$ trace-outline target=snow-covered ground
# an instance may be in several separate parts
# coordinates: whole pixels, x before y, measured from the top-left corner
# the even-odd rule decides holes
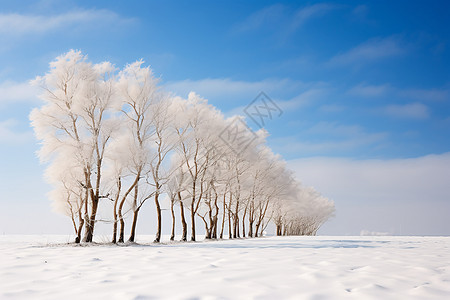
[[[180,299],[450,299],[450,237],[276,237],[191,243],[151,244],[151,237],[140,237],[139,242],[148,244],[127,246],[95,245],[84,247],[64,244],[70,238],[61,236],[0,236],[0,299],[157,299],[161,298]]]

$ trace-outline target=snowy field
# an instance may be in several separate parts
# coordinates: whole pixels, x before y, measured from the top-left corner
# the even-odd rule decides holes
[[[138,239],[141,244],[128,246],[98,245],[83,247],[65,244],[70,238],[61,236],[0,236],[0,299],[157,299],[161,298],[180,299],[450,299],[450,237],[278,237],[190,243],[152,244],[149,236]]]

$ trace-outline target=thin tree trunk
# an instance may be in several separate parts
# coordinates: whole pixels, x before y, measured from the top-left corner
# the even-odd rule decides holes
[[[182,224],[182,237],[181,241],[187,241],[187,224],[185,218],[183,202],[181,200],[181,196],[179,192],[180,207],[180,211]]]
[[[85,242],[92,242],[93,240],[94,229],[95,223],[99,200],[97,196],[98,195],[93,195],[92,200],[91,210],[91,214],[89,218],[89,221],[86,227],[85,238]]]
[[[75,243],[80,243],[81,239],[82,227],[83,229],[84,222],[84,218],[82,216],[81,207],[78,213],[79,219],[79,223],[77,232],[77,236],[75,240]]]
[[[229,239],[232,239],[232,235],[231,220],[231,211],[232,210],[228,209],[228,227],[229,235]]]
[[[218,223],[219,207],[217,202],[218,198],[217,193],[216,193],[214,205],[216,210],[213,222],[214,220],[214,228],[212,233],[212,237],[213,239],[217,239]]]
[[[89,186],[87,186],[91,188],[91,190],[92,208],[88,226],[87,227],[86,238],[85,236],[86,242],[92,242],[93,240],[94,230],[97,210],[98,208],[99,198],[99,194],[101,175],[101,169],[102,161],[99,157],[98,152],[98,148],[97,150],[97,170],[96,183],[95,194],[94,192],[91,184],[89,180]]]
[[[229,193],[230,199],[228,209],[228,227],[229,235],[229,239],[232,239],[232,235],[231,218],[231,213],[232,213],[231,211],[232,207],[231,209],[232,201],[232,195],[231,188]]]
[[[223,234],[225,225],[226,211],[226,193],[224,193],[223,202],[223,213],[222,224],[221,228],[220,239],[223,239]]]
[[[195,235],[196,235],[195,228],[195,219],[194,202],[194,198],[193,201],[191,203],[191,241],[195,241],[196,240]]]
[[[122,206],[120,206],[118,212],[119,219],[120,225],[120,230],[118,242],[121,243],[125,242],[124,241],[124,233],[125,225],[122,213]],[[122,202],[121,204],[123,204]]]
[[[118,213],[120,224],[120,230],[118,243],[123,243],[124,241],[124,235],[125,225],[123,216],[122,212],[123,206],[125,202],[126,199],[133,189],[133,188],[136,189],[138,185],[141,170],[138,170],[138,172],[133,183],[132,184],[125,193],[122,197],[122,198],[119,205]]]
[[[175,229],[176,221],[175,219],[174,204],[175,201],[174,196],[171,200],[171,206],[172,222],[172,228],[170,240],[173,241],[175,236]]]
[[[208,213],[208,215],[210,224],[208,232],[209,233],[205,236],[209,239],[213,238],[212,237],[212,232],[214,228],[214,222],[212,212],[211,206]]]
[[[117,214],[115,210],[114,212],[114,219],[113,228],[112,243],[116,244],[115,243],[117,242],[117,231],[118,223],[117,225],[118,220],[117,219]]]
[[[246,237],[245,228],[245,220],[247,208],[247,206],[244,211],[244,213],[242,219],[242,233],[244,239]]]
[[[266,227],[265,225],[264,227],[264,222],[261,227],[260,234],[261,237],[265,235],[263,234]]]
[[[133,217],[133,221],[130,236],[128,240],[129,242],[133,242],[135,241],[136,225],[137,225],[138,215],[140,208],[137,208],[134,212]]]
[[[134,242],[135,240],[135,235],[137,222],[138,214],[140,207],[141,206],[137,206],[138,190],[139,186],[137,185],[135,185],[134,190],[135,188],[134,195],[134,199],[133,201],[134,205],[133,222],[132,224],[130,236],[128,240],[130,242]]]
[[[84,213],[85,234],[85,235],[83,238],[84,243],[85,242],[87,241],[86,237],[88,229],[87,227],[89,226],[89,211],[88,207],[90,192],[91,192],[90,189],[91,186],[90,181],[90,173],[85,169],[84,173],[85,177],[85,186],[84,186],[86,191],[85,194]]]
[[[157,231],[156,236],[154,242],[159,243],[161,238],[161,224],[162,220],[161,211],[159,200],[159,193],[158,191],[159,187],[157,187],[157,190],[155,194],[155,199],[154,197],[157,213]]]
[[[112,243],[116,243],[117,241],[117,230],[118,224],[117,207],[119,200],[121,188],[121,180],[119,177],[118,182],[118,189],[116,197],[114,203],[114,217],[113,232]]]
[[[234,238],[240,238],[239,229],[239,200],[236,201],[236,206],[234,216],[235,216],[234,221],[233,227],[234,225],[233,232]]]
[[[208,224],[204,216],[199,215],[199,216],[202,220],[204,222],[205,228],[205,239],[210,239],[211,234],[210,232],[210,228],[209,230]]]
[[[249,219],[249,230],[248,235],[249,237],[253,237],[253,221]]]

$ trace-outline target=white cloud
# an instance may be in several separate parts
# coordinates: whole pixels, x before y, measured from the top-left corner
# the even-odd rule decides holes
[[[398,98],[398,97],[413,100],[424,102],[444,102],[450,100],[450,90],[446,87],[435,88],[425,89],[403,88],[399,88],[391,85],[387,83],[379,85],[372,85],[364,83],[361,83],[349,89],[347,92],[348,95],[367,98],[374,98],[386,96]],[[420,105],[410,105],[409,109],[416,108],[414,109],[419,110]],[[394,111],[401,108],[398,108],[393,107]]]
[[[450,234],[450,220],[447,215],[450,207],[450,186],[448,182],[450,175],[450,152],[438,155],[431,155],[415,158],[380,160],[354,160],[343,158],[318,157],[292,160],[287,163],[294,170],[296,175],[304,184],[313,186],[323,194],[335,201],[337,209],[336,218],[325,225],[323,233],[334,234],[357,234],[362,230],[389,232],[396,234]]]
[[[333,136],[361,137],[366,135],[364,128],[358,125],[344,125],[334,122],[329,122],[321,121],[308,129],[304,131],[309,134],[317,135],[321,135],[325,134]]]
[[[123,24],[132,20],[130,19],[124,19],[114,12],[107,10],[79,10],[56,15],[29,15],[13,13],[7,14],[0,14],[0,35],[15,36],[20,36],[28,34],[40,34],[59,29],[85,25],[94,23],[100,26],[107,24]]]
[[[298,92],[296,96],[289,98],[286,100],[282,99],[282,97],[273,97],[274,95],[278,96],[280,93],[284,93],[290,86],[275,85],[270,89],[266,89],[270,86],[265,85],[266,90],[263,91],[265,92],[269,90],[268,95],[276,104],[280,108],[282,112],[294,111],[304,107],[312,104],[320,99],[326,95],[328,91],[326,86],[320,83],[302,87],[302,91]],[[240,105],[230,110],[225,112],[225,116],[230,117],[236,115],[240,115],[244,116],[244,110],[251,102],[250,100],[243,105]],[[253,90],[251,95],[254,95]],[[240,97],[237,94],[236,97]]]
[[[276,26],[280,26],[286,34],[290,34],[299,28],[309,20],[315,17],[319,17],[336,7],[334,5],[322,3],[312,5],[303,7],[298,9],[292,13],[292,9],[286,6],[279,4],[272,5],[264,8],[253,13],[242,22],[238,24],[234,27],[234,32],[240,33],[257,30],[266,25],[273,27]]]
[[[404,97],[411,98],[423,101],[443,101],[450,100],[450,90],[446,89],[442,89],[434,88],[432,89],[408,89],[400,91],[399,92],[400,95]]]
[[[391,90],[390,85],[386,84],[382,85],[372,85],[360,84],[348,90],[348,94],[356,96],[365,97],[378,97],[384,95]]]
[[[280,4],[276,4],[264,8],[260,10],[253,13],[235,27],[235,32],[243,32],[255,30],[259,28],[266,23],[271,23],[280,19],[284,13],[285,7]]]
[[[0,107],[5,104],[15,103],[22,102],[37,102],[38,100],[37,96],[39,91],[37,87],[31,85],[27,82],[22,82],[7,81],[0,83]]]
[[[9,119],[4,121],[0,121],[0,142],[3,144],[20,144],[28,142],[33,140],[33,135],[31,131],[17,131],[16,128],[19,123],[17,120]]]
[[[326,113],[338,113],[343,111],[347,108],[346,107],[342,105],[330,104],[324,104],[326,105],[322,105],[319,107],[319,111]]]
[[[319,3],[313,5],[307,6],[298,10],[295,14],[293,18],[292,23],[291,25],[292,29],[296,29],[305,23],[305,22],[314,17],[322,16],[323,15],[329,11],[335,8],[335,6],[330,4],[323,3]]]
[[[406,49],[400,42],[397,38],[391,37],[380,39],[381,38],[372,39],[353,48],[346,52],[337,55],[331,58],[329,65],[333,66],[355,64],[362,64],[386,58],[400,55],[405,53]]]
[[[258,81],[237,81],[227,78],[205,78],[207,79],[191,80],[190,79],[165,83],[164,86],[167,90],[181,96],[186,97],[189,92],[193,91],[208,99],[227,99],[227,101],[232,101],[245,99],[251,102],[262,90],[270,97],[272,92],[273,93],[281,91],[289,93],[303,87],[308,86],[305,83],[288,79],[269,79]]]
[[[390,116],[397,118],[402,118],[422,120],[428,118],[430,114],[428,107],[426,105],[419,103],[409,103],[411,104],[399,105],[390,105],[384,108],[384,113]]]
[[[296,96],[288,100],[284,101],[277,101],[277,103],[283,111],[284,110],[295,110],[299,108],[307,105],[319,99],[325,95],[326,95],[327,91],[325,87],[312,87],[302,92]]]
[[[368,5],[358,5],[352,10],[352,14],[358,18],[361,19],[365,19],[367,16],[369,10],[367,6]]]

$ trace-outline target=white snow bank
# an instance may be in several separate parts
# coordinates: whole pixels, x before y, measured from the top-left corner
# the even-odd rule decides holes
[[[281,237],[158,245],[151,244],[122,247],[111,245],[97,245],[86,247],[58,244],[72,239],[62,236],[0,236],[0,299],[153,299],[157,298],[184,299],[419,299],[446,299],[450,293],[450,237]],[[152,237],[143,237],[137,242],[150,242]]]

